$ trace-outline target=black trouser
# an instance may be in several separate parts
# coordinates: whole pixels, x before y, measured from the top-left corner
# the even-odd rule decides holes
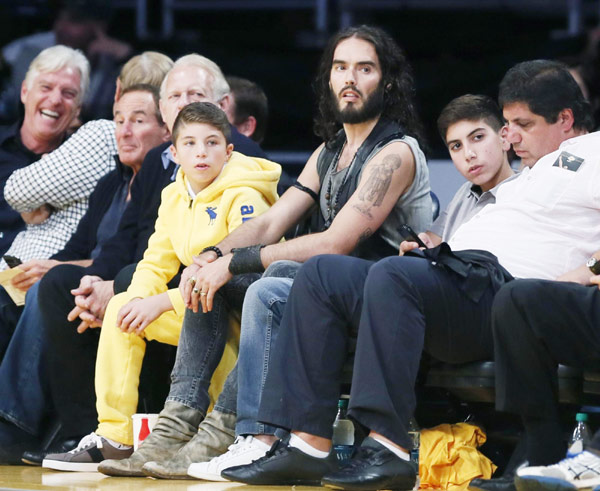
[[[52,396],[62,428],[62,433],[66,438],[91,433],[97,426],[97,419],[95,385],[95,365],[100,329],[89,329],[80,335],[76,330],[80,321],[67,322],[67,315],[75,306],[74,297],[69,290],[78,287],[81,279],[85,274],[85,268],[72,265],[61,265],[50,270],[41,281],[39,295],[39,305],[45,320],[45,325],[49,338],[49,352],[48,369]],[[172,347],[160,344],[154,344],[147,354],[154,362],[142,370],[140,390],[144,393],[140,399],[145,407],[143,411],[160,411],[168,390],[168,378],[173,362]],[[127,290],[137,264],[132,264],[123,268],[116,276],[114,282],[114,293],[118,294]],[[179,275],[171,281],[177,287]],[[155,385],[148,384],[154,377]]]
[[[81,279],[86,274],[83,267],[68,264],[54,267],[41,279],[38,295],[39,308],[44,319],[44,326],[48,343],[48,375],[52,400],[62,427],[61,432],[65,438],[80,436],[94,431],[97,426],[97,414],[95,404],[94,376],[96,355],[100,331],[96,329],[89,329],[80,335],[77,331],[77,327],[80,323],[79,319],[72,322],[67,322],[67,315],[75,307],[74,298],[70,291],[78,287]]]
[[[521,414],[527,431],[530,422],[543,420],[558,423],[558,386],[557,367],[559,363],[587,370],[600,370],[600,291],[597,286],[586,287],[573,283],[537,280],[517,280],[502,287],[494,301],[492,317],[496,367],[496,405],[498,409]],[[546,439],[546,442],[537,442],[536,447],[542,451],[550,446],[560,448],[562,436],[557,424],[552,424],[556,431],[543,431],[535,439]],[[537,462],[537,455],[532,454],[527,456],[531,462]]]
[[[259,420],[279,426],[330,438],[340,386],[342,368],[347,355],[348,340],[353,331],[358,330],[358,335],[351,391],[349,414],[365,426],[406,448],[411,444],[406,429],[415,407],[414,386],[423,349],[435,357],[444,361],[457,363],[492,358],[492,343],[490,313],[494,292],[490,286],[478,302],[471,301],[461,290],[456,276],[422,258],[408,257],[390,257],[376,263],[344,256],[319,256],[306,262],[297,274],[285,310],[261,402]]]

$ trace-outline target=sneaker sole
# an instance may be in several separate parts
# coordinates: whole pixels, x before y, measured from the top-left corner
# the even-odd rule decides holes
[[[100,468],[100,465],[97,470],[97,471],[105,475],[116,477],[147,477],[141,470],[136,471],[134,470],[119,469],[109,468]]]
[[[188,475],[194,478],[207,481],[222,482],[229,482],[229,480],[223,477],[219,474],[207,472],[200,470],[195,470],[194,468],[195,464],[192,464],[188,469]]]
[[[196,463],[190,465],[188,469],[188,475],[198,479],[217,482],[230,482],[230,480],[214,472],[208,472],[202,469],[206,463]],[[231,467],[250,464],[256,460],[265,456],[265,453],[259,452],[261,453],[248,453],[241,456],[237,456],[237,461],[231,464],[231,459],[229,465],[221,469],[221,472]]]
[[[97,472],[97,470],[99,463],[92,463],[70,462],[50,460],[44,459],[42,463],[42,467],[55,470],[77,472]]]
[[[367,482],[360,484],[359,483],[353,484],[341,484],[333,482],[329,482],[326,480],[321,480],[321,486],[333,489],[337,489],[347,491],[367,491],[375,489],[382,489],[398,491],[412,491],[415,487],[415,481],[411,484],[403,482],[395,482],[392,480],[382,483],[377,483]]]
[[[21,460],[24,464],[32,466],[36,466],[38,467],[42,465],[42,463],[38,461],[35,461],[24,458],[21,458]]]
[[[600,477],[582,480],[573,482],[564,480],[557,478],[538,476],[515,476],[515,485],[518,491],[571,491],[583,488],[592,488],[600,484]]]

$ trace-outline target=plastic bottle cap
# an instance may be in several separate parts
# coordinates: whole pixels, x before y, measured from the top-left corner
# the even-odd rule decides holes
[[[339,398],[338,404],[338,408],[343,408],[347,409],[348,405],[348,399],[344,398],[340,399]]]
[[[581,422],[586,422],[588,419],[588,415],[585,413],[577,413],[576,416],[576,421]]]

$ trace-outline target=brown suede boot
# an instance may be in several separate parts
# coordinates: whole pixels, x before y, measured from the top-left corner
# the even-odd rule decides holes
[[[157,422],[152,432],[142,443],[137,450],[128,458],[120,460],[105,460],[99,464],[98,471],[110,476],[137,477],[144,477],[145,475],[142,471],[142,466],[149,461],[166,460],[170,458],[196,435],[199,424],[203,417],[202,412],[174,401],[167,401],[164,408],[159,415]]]
[[[192,479],[186,472],[191,463],[208,461],[217,456],[223,454],[234,441],[235,437],[235,431],[236,415],[213,410],[201,423],[197,434],[184,446],[168,460],[163,459],[159,462],[149,462],[142,466],[142,472],[146,475],[161,479]]]

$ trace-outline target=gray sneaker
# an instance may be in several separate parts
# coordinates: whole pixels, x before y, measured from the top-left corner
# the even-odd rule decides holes
[[[97,471],[98,464],[105,459],[123,459],[129,457],[133,452],[133,448],[124,445],[119,448],[115,447],[107,440],[103,437],[94,433],[91,433],[83,438],[75,449],[65,453],[53,454],[48,454],[44,459],[42,463],[42,467],[56,470],[68,471],[91,472]]]

